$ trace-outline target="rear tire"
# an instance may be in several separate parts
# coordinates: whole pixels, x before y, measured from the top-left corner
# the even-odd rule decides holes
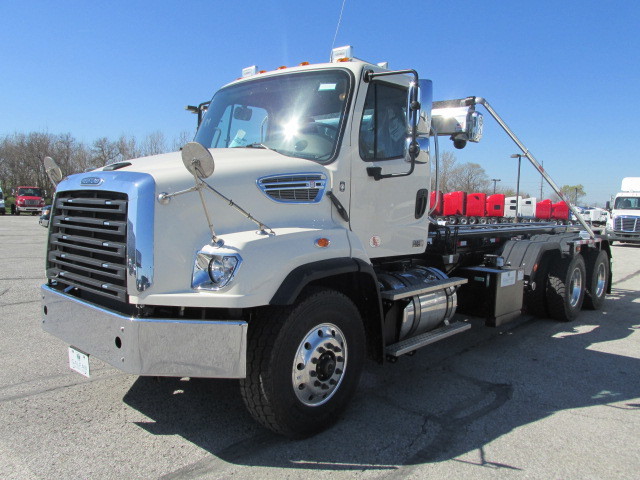
[[[578,316],[584,300],[585,295],[586,273],[585,263],[583,257],[577,253],[577,255],[563,259],[553,265],[550,270],[546,291],[546,298],[548,310],[551,317],[556,320],[564,322],[568,322],[573,320]]]
[[[247,375],[240,383],[243,400],[253,418],[270,430],[291,438],[303,438],[324,430],[337,421],[356,389],[363,366],[365,353],[365,332],[358,309],[348,297],[334,290],[314,288],[306,291],[294,306],[269,308],[263,316],[255,319],[249,324],[247,354]]]
[[[589,254],[586,259],[586,292],[584,302],[584,308],[592,310],[599,310],[603,305],[608,288],[610,264],[608,255],[605,251],[601,250]]]
[[[536,288],[533,290],[526,290],[524,294],[524,305],[525,303],[527,313],[531,314],[539,318],[549,318],[549,313],[547,305],[546,292],[547,286],[549,279],[549,272],[551,257],[548,255],[541,258],[535,277]]]

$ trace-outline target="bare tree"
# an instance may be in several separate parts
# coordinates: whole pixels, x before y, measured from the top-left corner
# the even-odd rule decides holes
[[[194,136],[192,132],[186,131],[182,131],[177,138],[174,138],[172,145],[172,151],[177,151],[181,149],[184,145],[192,140]]]
[[[438,190],[445,192],[453,191],[452,185],[452,173],[455,168],[457,160],[453,152],[445,151],[440,156],[438,173],[439,179],[439,183]],[[433,168],[431,185],[431,189],[435,190],[435,168]],[[433,161],[435,162],[435,157],[433,157]]]
[[[166,152],[166,148],[164,135],[160,131],[156,131],[146,136],[142,145],[141,152],[143,156],[148,156],[160,154]]]
[[[450,174],[451,181],[450,181],[448,186],[451,190],[449,191],[464,191],[468,193],[475,192],[489,192],[490,181],[484,169],[477,163],[468,162],[460,165],[453,168]]]
[[[94,141],[91,151],[92,151],[92,162],[96,167],[103,166],[116,162],[119,158],[119,153],[118,146],[107,138],[106,137],[102,137]]]

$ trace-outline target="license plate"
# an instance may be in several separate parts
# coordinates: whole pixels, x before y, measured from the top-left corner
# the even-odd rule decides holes
[[[83,376],[90,377],[89,359],[89,355],[86,354],[72,347],[69,347],[69,364],[71,369],[83,375]]]

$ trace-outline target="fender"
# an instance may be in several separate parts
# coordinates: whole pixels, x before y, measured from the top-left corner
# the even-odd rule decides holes
[[[368,344],[370,353],[375,360],[382,363],[384,359],[383,328],[383,312],[379,286],[376,274],[372,266],[361,259],[348,257],[344,257],[314,262],[302,265],[291,271],[282,283],[270,301],[270,305],[292,305],[306,286],[313,284],[334,288],[347,295],[356,305],[361,313],[367,334]]]
[[[319,261],[306,264],[297,267],[288,274],[270,301],[270,305],[289,305],[293,304],[303,289],[311,283],[325,278],[347,274],[361,272],[370,276],[377,283],[377,278],[372,266],[359,259],[348,257],[343,257]],[[378,288],[378,300],[380,298]]]

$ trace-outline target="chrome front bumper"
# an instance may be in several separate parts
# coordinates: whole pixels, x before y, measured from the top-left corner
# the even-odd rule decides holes
[[[640,243],[640,233],[628,232],[620,232],[616,231],[606,230],[605,232],[606,236],[609,241],[614,241],[627,242]]]
[[[75,348],[98,358],[127,373],[140,375],[161,376],[226,378],[244,378],[246,374],[247,323],[243,321],[205,321],[178,319],[151,319],[128,317],[109,310],[91,305],[43,285],[41,289],[43,298],[43,330],[63,340]]]

